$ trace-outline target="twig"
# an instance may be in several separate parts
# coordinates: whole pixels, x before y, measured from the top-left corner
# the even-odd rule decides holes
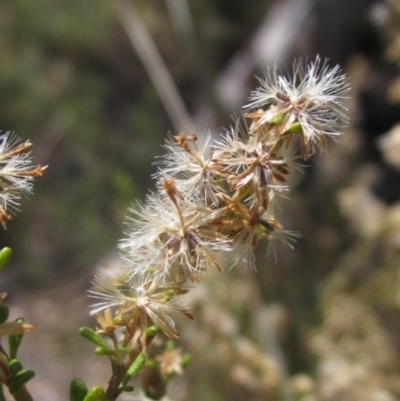
[[[109,381],[108,387],[105,394],[107,400],[111,401],[115,401],[118,397],[120,395],[120,391],[119,387],[132,364],[143,350],[140,338],[138,338],[126,356],[121,363],[116,363],[111,359],[112,367],[112,376]],[[150,345],[157,333],[156,332],[151,334],[146,337],[146,348]]]
[[[113,363],[112,366],[112,376],[109,382],[109,384],[105,394],[106,394],[106,399],[112,401],[116,400],[120,394],[119,387],[123,379],[129,368],[134,361],[142,350],[142,348],[138,340],[132,348],[129,353],[121,364],[117,364]]]
[[[287,401],[294,401],[294,398],[290,389],[285,380],[289,377],[289,372],[283,351],[280,344],[277,333],[277,329],[280,312],[279,307],[269,306],[262,306],[256,314],[255,321],[261,344],[264,349],[268,351],[271,356],[275,359],[280,369],[283,378],[280,389],[282,400]]]
[[[190,130],[194,128],[194,124],[186,109],[177,89],[168,70],[159,53],[149,33],[132,4],[129,3],[124,0],[117,0],[116,4],[118,16],[132,44],[147,70],[154,85],[174,126],[177,131],[184,129]]]
[[[190,42],[190,44],[195,43],[195,32],[193,22],[189,8],[186,0],[166,0],[166,4],[175,30],[177,34],[183,37],[185,41]]]
[[[33,401],[33,399],[31,395],[27,389],[25,385],[22,385],[17,391],[13,393],[12,394],[16,401]]]

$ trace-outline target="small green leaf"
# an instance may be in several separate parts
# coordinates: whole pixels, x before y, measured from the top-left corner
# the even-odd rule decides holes
[[[24,334],[19,334],[17,335],[10,335],[8,340],[9,348],[10,359],[14,359],[17,355],[18,349],[22,341],[23,335]],[[17,323],[23,323],[25,322],[24,318],[19,318],[14,321]]]
[[[81,379],[77,378],[76,378],[71,381],[70,386],[70,393],[69,391],[70,397],[70,401],[83,401],[88,392],[87,386],[85,384]]]
[[[12,249],[8,247],[4,247],[4,248],[0,250],[0,271],[5,270],[3,269],[7,266],[11,259],[12,255]]]
[[[111,356],[115,356],[115,351],[114,351],[110,349],[101,347],[97,347],[95,350],[95,354],[100,356],[102,355]]]
[[[122,381],[123,386],[125,386],[131,378],[135,376],[141,369],[144,365],[146,361],[146,357],[142,351],[137,357],[128,370],[124,377]]]
[[[120,391],[123,392],[130,392],[134,391],[134,387],[129,385],[130,386],[124,386],[119,388]]]
[[[19,360],[14,358],[9,361],[9,367],[12,374],[15,375],[24,368]]]
[[[3,304],[4,305],[0,305],[0,324],[5,323],[9,316],[9,310],[8,306]]]
[[[302,127],[300,123],[298,122],[296,122],[292,124],[287,131],[288,132],[293,133],[297,133],[302,131]]]
[[[162,333],[161,329],[159,327],[155,326],[151,326],[146,329],[146,337],[149,337],[154,336],[159,333]]]
[[[17,373],[16,378],[20,386],[21,386],[26,383],[30,380],[35,376],[35,372],[31,370],[23,369]]]
[[[16,394],[21,387],[35,376],[35,372],[31,370],[21,369],[17,374],[12,377],[8,385],[8,388],[11,394]]]
[[[190,362],[192,358],[192,356],[188,353],[187,353],[182,356],[181,364],[180,364],[183,369],[186,369]]]
[[[87,394],[83,400],[84,401],[106,401],[104,389],[100,386],[95,386],[97,387],[93,387]]]
[[[108,346],[104,339],[97,333],[92,329],[88,327],[83,327],[79,329],[79,334],[86,339],[91,342],[100,347],[107,349],[109,347]]]

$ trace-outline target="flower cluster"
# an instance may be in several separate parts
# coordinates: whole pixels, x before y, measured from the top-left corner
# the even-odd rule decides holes
[[[259,89],[253,91],[245,108],[245,122],[238,121],[221,139],[212,144],[210,135],[202,139],[194,134],[181,133],[168,139],[165,146],[167,153],[156,161],[160,168],[156,175],[158,191],[149,195],[145,204],[137,204],[131,207],[126,238],[120,242],[121,260],[116,278],[106,274],[96,279],[96,288],[89,294],[99,300],[92,307],[92,313],[101,322],[111,315],[109,308],[116,308],[116,313],[108,327],[124,327],[124,346],[132,339],[140,339],[142,347],[146,346],[145,333],[149,326],[156,325],[169,337],[178,338],[178,322],[193,317],[180,301],[180,296],[189,290],[188,284],[192,285],[200,281],[202,275],[211,268],[221,270],[221,255],[230,252],[234,255],[226,258],[227,265],[241,264],[255,269],[254,249],[261,240],[267,241],[270,253],[275,255],[274,241],[280,240],[290,247],[300,235],[284,228],[274,215],[274,207],[281,193],[288,191],[287,177],[293,169],[302,169],[298,159],[307,159],[319,149],[325,150],[328,137],[339,135],[340,123],[344,116],[343,100],[347,89],[346,79],[337,66],[332,69],[318,58],[307,67],[300,62],[295,62],[293,79],[289,80],[274,70],[268,72]],[[300,149],[300,156],[296,155],[296,148]]]
[[[41,176],[47,167],[39,166],[31,167],[31,162],[30,149],[33,144],[29,141],[21,142],[19,138],[8,132],[0,137],[0,222],[4,229],[6,229],[7,222],[11,220],[11,216],[7,210],[16,210],[19,205],[21,194],[30,194],[32,191],[34,177]]]

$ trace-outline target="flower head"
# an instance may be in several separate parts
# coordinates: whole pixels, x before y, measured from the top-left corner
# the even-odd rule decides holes
[[[142,274],[150,269],[159,275],[177,282],[183,282],[187,279],[194,281],[199,281],[198,272],[203,271],[211,266],[219,270],[221,269],[216,258],[216,251],[229,251],[231,241],[215,230],[207,228],[207,222],[216,218],[222,213],[223,209],[214,210],[180,199],[180,194],[169,180],[167,196],[161,194],[148,197],[147,205],[129,209],[135,215],[130,220],[131,229],[128,233],[128,238],[121,242],[120,246],[124,253],[124,258],[127,263],[135,266],[131,275]]]
[[[42,175],[47,166],[43,167],[41,166],[31,167],[30,147],[33,145],[28,141],[21,143],[20,139],[9,133],[0,136],[0,222],[5,229],[7,222],[12,217],[7,212],[8,209],[18,209],[21,194],[30,194],[32,191],[32,182],[34,177]]]
[[[213,158],[213,150],[209,145],[211,138],[211,133],[199,139],[197,135],[180,133],[180,134],[166,141],[167,154],[160,158],[157,164],[163,166],[154,176],[160,178],[161,182],[167,176],[174,177],[177,189],[188,199],[195,203],[207,206],[218,205],[219,200],[217,194],[223,192],[223,188],[220,183],[220,178],[218,175],[218,167]]]
[[[215,227],[225,233],[229,233],[229,236],[233,238],[235,242],[242,241],[235,251],[236,255],[235,260],[235,264],[240,262],[249,267],[255,270],[255,261],[254,250],[260,241],[264,239],[268,241],[268,253],[276,259],[276,250],[274,246],[274,241],[279,240],[291,248],[293,243],[300,235],[297,233],[289,230],[285,230],[282,226],[273,216],[271,205],[267,210],[259,206],[252,206],[248,207],[236,201],[232,198],[224,197],[224,201],[229,205],[228,207],[231,212],[229,218],[225,216],[216,219],[209,224]]]
[[[117,325],[124,326],[126,330],[124,342],[125,346],[136,334],[141,336],[142,345],[145,345],[145,332],[148,327],[152,325],[156,325],[168,336],[175,339],[179,338],[178,329],[179,322],[186,318],[192,318],[192,316],[186,307],[181,304],[177,297],[188,291],[172,283],[161,282],[157,279],[148,274],[130,279],[122,279],[120,283],[116,285],[115,280],[107,279],[105,276],[102,282],[95,278],[96,290],[89,291],[89,296],[100,301],[90,306],[92,307],[91,315],[96,315],[103,311],[117,308],[116,314],[113,322]]]
[[[238,123],[216,146],[215,157],[222,168],[222,173],[226,178],[230,186],[233,191],[239,191],[238,196],[243,197],[248,194],[252,204],[257,204],[266,209],[273,193],[287,190],[286,180],[284,176],[288,173],[288,168],[290,161],[278,156],[272,149],[272,144],[262,141],[258,141],[254,135],[245,134],[239,137],[239,133],[243,130]]]
[[[306,67],[300,60],[293,64],[293,78],[289,79],[277,74],[275,69],[267,72],[265,79],[260,80],[261,87],[252,92],[249,103],[244,107],[248,110],[268,106],[268,110],[249,114],[249,117],[254,119],[253,130],[261,129],[265,124],[274,125],[279,125],[279,129],[272,129],[268,132],[275,132],[275,140],[280,139],[283,135],[288,136],[295,132],[301,135],[301,154],[304,159],[310,157],[319,148],[324,149],[326,145],[326,136],[334,136],[339,135],[340,121],[346,119],[344,115],[345,108],[343,103],[348,87],[345,76],[341,74],[339,66],[330,69],[326,59],[323,63],[318,56],[315,61]],[[280,117],[283,120],[277,123]]]

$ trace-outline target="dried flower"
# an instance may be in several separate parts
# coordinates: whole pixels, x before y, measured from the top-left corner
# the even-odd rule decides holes
[[[299,138],[301,158],[305,159],[326,146],[326,137],[339,135],[340,120],[345,109],[343,105],[344,95],[348,88],[345,79],[337,66],[332,69],[318,58],[306,68],[301,62],[294,63],[294,78],[290,80],[278,75],[275,70],[268,72],[259,89],[253,92],[244,117],[251,120],[249,126],[238,122],[214,147],[210,145],[211,135],[199,140],[197,135],[181,133],[168,139],[165,146],[167,154],[158,160],[159,170],[155,175],[158,180],[158,191],[147,197],[145,205],[138,203],[131,208],[126,238],[119,243],[123,261],[113,270],[104,271],[95,281],[96,286],[88,295],[98,300],[90,308],[101,326],[98,332],[113,339],[115,349],[118,349],[116,330],[123,328],[122,345],[134,344],[127,358],[147,346],[146,330],[155,325],[171,338],[179,338],[178,326],[182,320],[193,317],[185,306],[181,304],[179,296],[187,293],[186,281],[200,282],[200,273],[212,267],[219,271],[221,267],[217,257],[220,252],[235,250],[234,264],[244,264],[252,269],[256,269],[254,249],[262,239],[268,241],[268,253],[276,259],[275,241],[279,240],[290,247],[301,234],[283,228],[272,212],[279,194],[288,190],[287,177],[294,169],[301,170],[295,150],[287,150],[294,138]],[[177,350],[170,350],[155,358],[165,380],[182,369],[182,359]],[[152,371],[149,377],[159,379],[161,375]]]
[[[218,168],[213,156],[213,150],[209,145],[211,137],[210,133],[199,140],[196,134],[188,135],[181,133],[180,134],[166,141],[165,149],[169,152],[162,157],[158,163],[163,166],[155,176],[163,180],[165,176],[170,176],[174,178],[177,189],[184,195],[186,199],[198,204],[209,206],[217,206],[219,202],[217,194],[224,192],[218,172]]]
[[[8,132],[0,137],[1,144],[0,145],[0,222],[5,230],[7,222],[11,219],[11,215],[7,213],[7,209],[18,209],[21,194],[30,194],[32,191],[32,182],[34,177],[41,176],[47,167],[38,166],[34,167],[30,166],[31,161],[30,148],[32,145],[30,141],[21,143],[19,138]]]
[[[294,132],[300,134],[301,154],[303,159],[309,158],[318,148],[325,149],[326,143],[326,136],[339,136],[340,119],[345,120],[343,101],[348,88],[345,75],[341,74],[339,66],[330,69],[326,59],[323,63],[318,56],[317,59],[307,67],[300,61],[295,62],[293,66],[293,76],[290,80],[276,73],[276,70],[268,71],[264,80],[260,80],[261,87],[252,92],[249,104],[245,106],[246,110],[269,106],[267,110],[262,110],[257,114],[247,115],[251,118],[255,119],[256,123],[253,128],[257,130],[265,124],[278,125],[280,129],[274,130],[270,128],[269,132],[275,136],[274,141],[279,140],[283,135],[290,136]],[[278,124],[276,120],[281,118]],[[273,139],[272,135],[269,140]]]
[[[271,207],[267,210],[259,206],[254,206],[248,207],[226,196],[225,195],[224,200],[229,205],[229,209],[234,213],[230,218],[222,217],[214,220],[209,224],[227,233],[236,241],[243,239],[236,252],[235,264],[241,262],[252,269],[255,269],[255,262],[254,249],[262,238],[269,241],[268,248],[268,253],[276,259],[276,250],[272,241],[278,239],[291,248],[293,243],[301,235],[296,232],[284,229],[278,221],[273,216]]]
[[[112,315],[112,311],[111,308],[107,308],[97,313],[96,312],[95,317],[97,321],[100,325],[102,328],[96,331],[107,336],[112,336],[118,326],[114,323]]]
[[[286,180],[284,176],[288,174],[291,161],[277,155],[271,148],[272,147],[270,143],[257,140],[255,136],[243,134],[241,139],[238,134],[243,130],[238,123],[216,146],[215,158],[222,167],[222,173],[226,178],[232,191],[237,191],[240,198],[250,194],[249,199],[253,205],[259,205],[266,209],[273,192],[278,192],[287,190]]]
[[[9,322],[5,322],[7,323],[0,324],[0,336],[21,334],[25,332],[31,331],[35,328],[32,325],[25,323]]]
[[[110,308],[118,308],[113,323],[120,326],[124,326],[126,330],[124,342],[125,346],[136,334],[140,334],[142,345],[145,346],[145,332],[148,327],[152,325],[156,325],[168,336],[172,338],[180,338],[177,329],[179,323],[186,318],[193,318],[185,306],[181,305],[177,297],[188,291],[174,284],[163,283],[149,275],[145,275],[128,280],[124,279],[117,286],[114,281],[105,279],[101,282],[97,279],[94,281],[99,291],[89,291],[89,296],[101,301],[91,305],[91,315],[95,315]]]
[[[183,373],[182,362],[183,364],[183,356],[182,351],[179,347],[175,349],[168,349],[166,350],[155,358],[159,365],[160,372],[162,377],[166,379],[170,378],[173,375],[179,375]]]
[[[130,219],[130,229],[127,239],[121,242],[120,248],[124,251],[126,263],[136,265],[131,275],[142,274],[151,268],[155,273],[178,282],[184,281],[188,278],[193,281],[198,281],[197,272],[206,270],[211,266],[221,270],[216,258],[216,251],[229,251],[231,240],[215,230],[207,228],[207,222],[214,219],[222,213],[222,209],[215,210],[178,199],[179,194],[169,196],[155,195],[148,197],[146,207],[140,206],[129,210],[136,216]]]

